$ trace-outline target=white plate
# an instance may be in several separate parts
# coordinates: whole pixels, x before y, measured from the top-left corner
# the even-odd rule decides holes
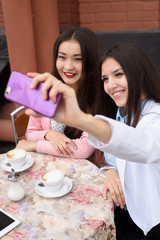
[[[35,191],[41,196],[48,198],[53,198],[60,197],[68,193],[72,188],[72,179],[71,179],[67,177],[65,177],[63,183],[61,187],[58,191],[54,192],[49,192],[48,189],[47,191],[45,186],[42,186],[38,185],[42,183],[41,180],[38,180],[35,185]]]
[[[11,166],[6,165],[7,163],[7,161],[5,157],[3,161],[2,159],[1,165],[1,168],[6,171],[11,172],[13,171],[11,169],[13,168],[15,172],[21,172],[26,170],[32,166],[34,161],[34,160],[30,154],[29,153],[26,157],[25,163],[22,167],[18,168],[14,168]]]

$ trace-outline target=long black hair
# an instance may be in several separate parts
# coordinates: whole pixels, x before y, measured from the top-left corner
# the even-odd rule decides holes
[[[132,111],[134,114],[134,120],[132,125],[134,128],[137,124],[140,116],[141,110],[141,100],[142,94],[144,94],[147,99],[151,99],[156,102],[160,102],[160,77],[159,72],[155,65],[147,54],[141,48],[134,44],[135,43],[129,42],[131,43],[125,43],[117,44],[109,48],[105,53],[101,60],[101,67],[103,63],[108,57],[114,58],[121,66],[126,76],[128,84],[128,97],[126,107],[126,112],[128,116],[127,124],[131,126],[131,121]],[[116,106],[113,107],[116,108]]]
[[[100,79],[99,58],[99,52],[97,38],[95,34],[92,31],[85,27],[72,27],[63,31],[59,36],[56,41],[54,45],[53,56],[53,75],[59,79],[59,80],[63,81],[58,72],[56,66],[56,62],[58,54],[59,47],[62,42],[70,40],[76,40],[80,44],[82,59],[82,75],[79,88],[77,93],[77,97],[79,105],[82,110],[87,113],[96,114],[99,105],[100,99],[100,94],[101,88],[99,80]],[[66,126],[65,129],[65,135],[71,138],[80,138],[82,131]]]

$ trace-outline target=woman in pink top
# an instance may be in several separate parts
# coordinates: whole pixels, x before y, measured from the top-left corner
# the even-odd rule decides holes
[[[62,133],[57,130],[51,130],[51,119],[44,117],[38,118],[30,117],[30,118],[26,134],[26,138],[30,141],[23,140],[19,142],[19,147],[21,143],[25,144],[22,146],[27,150],[32,151],[36,150],[37,152],[50,154],[53,155],[57,155],[61,156],[65,155],[69,155],[75,158],[89,158],[92,153],[94,152],[94,148],[88,143],[87,138],[87,133],[83,132],[79,138],[71,140]],[[67,146],[69,152],[70,149],[71,154],[64,153],[64,154],[60,152],[61,148],[61,145],[65,150],[65,143]],[[51,136],[51,140],[46,140],[46,136],[48,132]],[[53,137],[53,142],[52,139],[52,135]],[[55,140],[55,145],[54,143]],[[26,146],[27,148],[24,147]]]
[[[94,33],[86,27],[75,27],[74,28],[70,28],[61,33],[55,42],[53,54],[53,75],[74,89],[76,93],[80,107],[84,112],[93,114],[104,114],[105,105],[101,103],[101,97],[104,93],[103,88],[100,83],[99,78],[99,71],[98,58],[99,60],[97,39]],[[86,133],[74,128],[66,126],[46,117],[37,118],[31,117],[27,128],[26,137],[29,141],[23,140],[19,142],[17,147],[21,147],[29,151],[35,151],[54,155],[65,156],[70,156],[76,158],[89,158],[95,150],[88,142]],[[31,77],[35,77],[38,73],[27,73]],[[50,75],[48,72],[44,74]]]

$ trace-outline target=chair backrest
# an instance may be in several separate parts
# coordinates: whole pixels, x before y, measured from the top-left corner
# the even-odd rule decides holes
[[[24,106],[20,106],[20,107],[16,109],[10,114],[11,116],[11,118],[13,130],[15,142],[15,144],[17,144],[19,140],[23,139],[25,138],[25,134],[26,130],[28,124],[29,116],[25,114],[25,108]]]

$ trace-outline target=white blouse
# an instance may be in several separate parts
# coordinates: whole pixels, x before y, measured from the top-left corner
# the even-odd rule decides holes
[[[117,159],[116,163],[124,193],[128,211],[132,219],[143,231],[145,235],[155,226],[160,223],[160,148],[160,104],[149,99],[142,110],[141,116],[136,128],[130,127],[125,124],[103,116],[94,116],[100,118],[107,122],[111,126],[112,134],[110,141],[106,144],[100,141],[91,135],[88,134],[88,140],[94,147],[99,149],[102,151],[115,155]]]

